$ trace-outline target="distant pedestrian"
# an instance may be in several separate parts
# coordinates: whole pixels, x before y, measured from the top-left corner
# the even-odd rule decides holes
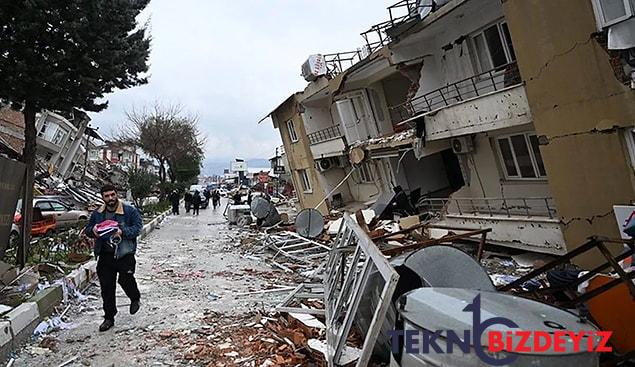
[[[191,192],[187,191],[184,196],[184,200],[185,204],[186,213],[189,213],[192,205],[192,201],[193,197]]]
[[[172,214],[175,215],[180,215],[179,210],[180,196],[177,190],[173,190],[169,197],[172,207]]]
[[[85,229],[86,234],[95,239],[94,250],[95,255],[98,259],[97,264],[97,273],[99,280],[103,302],[104,320],[98,331],[106,331],[114,326],[114,318],[117,313],[116,300],[116,287],[117,281],[131,302],[129,309],[130,314],[136,314],[140,307],[140,293],[134,276],[136,263],[135,256],[137,245],[137,238],[143,227],[143,222],[139,210],[120,201],[115,187],[111,185],[105,185],[100,192],[105,204],[93,212]]]
[[[198,190],[195,190],[192,199],[193,215],[199,216],[199,209],[202,201],[201,199],[201,195]]]
[[[220,204],[220,200],[221,196],[218,190],[214,190],[212,194],[212,200],[213,208],[216,209]]]

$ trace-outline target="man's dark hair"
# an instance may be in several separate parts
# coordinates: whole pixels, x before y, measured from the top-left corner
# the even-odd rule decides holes
[[[104,192],[115,191],[116,193],[116,189],[114,185],[110,184],[103,185],[100,191],[101,194],[106,193]]]

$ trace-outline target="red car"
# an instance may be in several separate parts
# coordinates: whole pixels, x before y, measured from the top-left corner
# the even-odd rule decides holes
[[[31,230],[31,236],[38,236],[49,235],[55,232],[57,225],[56,218],[53,216],[43,216],[39,208],[34,208],[33,213],[33,220]],[[22,223],[22,215],[19,213],[15,213],[14,218],[14,223],[20,227]]]

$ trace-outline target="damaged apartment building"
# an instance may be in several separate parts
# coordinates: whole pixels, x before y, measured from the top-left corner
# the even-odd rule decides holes
[[[388,8],[390,19],[361,34],[367,43],[357,51],[311,56],[302,68],[308,84],[304,91],[295,93],[270,113],[275,128],[279,130],[287,156],[290,172],[302,207],[316,207],[325,214],[334,209],[355,210],[389,198],[401,190],[408,196],[406,207],[450,226],[492,228],[489,243],[546,253],[563,254],[581,244],[591,234],[619,239],[621,232],[613,211],[613,205],[630,205],[634,202],[635,124],[635,1],[568,0],[556,1],[445,0],[441,1],[402,1]]]

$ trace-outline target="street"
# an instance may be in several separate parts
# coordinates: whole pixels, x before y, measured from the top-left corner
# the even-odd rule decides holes
[[[181,345],[169,341],[178,331],[187,336],[191,330],[207,326],[203,318],[212,314],[229,321],[248,311],[270,306],[286,293],[278,292],[275,297],[268,293],[239,296],[231,295],[259,290],[265,283],[264,278],[278,278],[273,270],[262,263],[241,257],[238,247],[240,234],[237,230],[229,228],[221,213],[227,201],[223,200],[220,208],[201,210],[198,217],[186,214],[182,208],[181,215],[167,217],[161,226],[140,243],[137,258],[136,276],[142,296],[142,306],[138,314],[131,316],[128,311],[129,301],[121,289],[117,289],[118,314],[113,329],[103,333],[97,331],[102,320],[101,302],[97,280],[86,292],[89,300],[80,305],[74,304],[68,314],[73,325],[72,329],[52,333],[46,340],[55,345],[54,352],[40,347],[33,343],[18,351],[14,366],[57,366],[77,356],[69,366],[146,366],[177,365],[182,357]]]

